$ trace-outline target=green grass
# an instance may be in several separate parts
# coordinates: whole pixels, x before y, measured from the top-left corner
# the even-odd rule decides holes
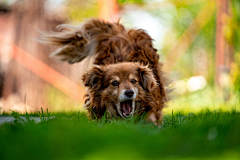
[[[173,98],[168,102],[167,107],[164,108],[163,111],[166,114],[171,114],[172,110],[176,112],[182,111],[180,112],[186,114],[190,112],[197,113],[203,110],[208,109],[211,111],[222,109],[220,110],[225,111],[230,111],[234,109],[235,110],[240,111],[240,94],[235,94],[230,90],[225,90],[225,91],[208,86],[204,90],[193,92],[189,92],[182,95],[179,95],[175,93],[173,93]]]
[[[26,123],[20,123],[19,115],[15,112],[13,116],[16,118],[15,124],[5,124],[0,127],[0,160],[9,159],[68,159],[72,160],[79,159],[170,159],[240,159],[240,113],[234,110],[230,112],[216,111],[205,110],[196,114],[192,113],[185,115],[178,113],[164,116],[164,124],[160,128],[150,123],[146,123],[142,121],[134,121],[134,119],[127,120],[111,121],[103,120],[98,122],[94,121],[89,121],[84,113],[75,112],[69,113],[46,113],[40,112],[41,119],[41,123],[37,124],[27,119]]]

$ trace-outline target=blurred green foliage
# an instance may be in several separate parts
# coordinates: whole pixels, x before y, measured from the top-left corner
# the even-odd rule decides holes
[[[215,35],[216,25],[215,23],[216,19],[215,14],[207,24],[200,32],[190,47],[177,63],[174,69],[175,72],[178,73],[178,79],[188,78],[192,76],[200,74],[197,70],[195,65],[197,58],[199,62],[200,61],[204,61],[202,65],[207,67],[208,69],[204,71],[202,69],[203,74],[212,85],[214,81],[215,63]],[[172,18],[170,19],[168,23],[171,24],[171,28],[165,37],[170,41],[164,41],[162,52],[166,56],[172,48],[174,44],[178,41],[178,39],[188,27],[206,4],[206,1],[200,1],[197,3],[193,3],[183,5],[179,5],[178,1],[171,1],[168,3],[172,3],[173,7],[168,9],[167,14],[170,14]],[[194,34],[196,33],[191,33]]]
[[[222,92],[209,85],[203,90],[202,90],[195,92],[188,92],[182,95],[176,96],[168,102],[168,105],[163,109],[163,113],[166,114],[170,114],[173,110],[176,112],[180,112],[186,114],[190,113],[188,112],[198,113],[202,110],[207,109],[211,111],[214,111],[220,109],[224,111],[224,112],[228,112],[234,109],[235,110],[240,111],[240,105],[239,94],[232,93],[228,93],[231,95],[226,103],[226,100],[222,97],[224,97],[224,92]]]
[[[232,67],[231,70],[231,77],[233,84],[233,88],[235,92],[239,95],[239,99],[240,97],[240,54],[236,54],[235,57],[235,63],[233,63],[231,67]]]
[[[66,9],[66,14],[68,15],[71,22],[78,23],[84,21],[89,18],[97,18],[98,16],[98,1],[96,0],[65,0],[64,5]]]
[[[230,23],[230,29],[232,37],[230,40],[231,43],[234,47],[234,58],[235,62],[232,64],[231,73],[231,79],[232,77],[234,91],[238,94],[240,100],[240,44],[240,28],[239,30],[240,22],[240,1],[238,0],[232,0],[232,11],[233,17],[229,23]]]
[[[123,5],[127,3],[132,3],[143,4],[144,2],[144,0],[117,0],[118,5],[119,4],[123,4]]]
[[[83,103],[72,98],[66,95],[55,88],[51,86],[48,86],[46,90],[45,98],[48,106],[51,106],[51,110],[55,111],[54,112],[66,111],[70,112],[69,111],[83,110]],[[82,99],[84,99],[83,97]]]
[[[208,61],[206,65],[208,65],[206,72],[208,73],[206,77],[212,86],[214,82],[215,68],[215,44],[216,38],[215,40],[216,34],[216,15],[214,15],[208,23],[199,34],[194,42],[179,62],[174,69],[181,74],[180,77],[189,77],[197,73],[190,69],[190,68],[194,69],[194,63],[193,59],[194,55],[199,56],[199,61],[201,58],[201,54],[197,51],[200,49],[204,49],[207,54],[207,59]],[[228,1],[229,5],[228,8],[229,12],[228,16],[224,17],[226,22],[224,29],[224,34],[228,43],[229,43],[230,47],[233,47],[232,53],[228,53],[234,55],[229,58],[233,58],[234,62],[232,62],[232,66],[231,71],[233,73],[232,80],[234,84],[235,90],[239,90],[239,84],[240,74],[239,69],[240,63],[239,59],[240,47],[240,28],[239,30],[240,22],[240,0],[232,0]],[[191,5],[183,5],[179,7],[178,6],[177,0],[174,0],[172,4],[176,7],[173,10],[168,13],[173,14],[172,18],[173,30],[170,31],[177,35],[176,38],[180,36],[196,16],[201,9],[206,3],[206,1],[202,1],[202,3],[198,3]],[[163,50],[163,53],[168,53],[169,49],[167,44]]]
[[[232,6],[231,6],[233,18],[232,16],[231,24],[230,22],[233,37],[232,42],[234,46],[235,52],[236,54],[240,54],[240,28],[239,30],[240,22],[240,1],[238,0],[232,0]]]

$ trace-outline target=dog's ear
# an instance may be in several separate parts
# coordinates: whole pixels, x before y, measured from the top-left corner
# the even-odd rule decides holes
[[[113,23],[113,24],[96,19],[92,19],[79,26],[74,26],[65,24],[57,26],[58,31],[60,32],[52,32],[48,33],[40,32],[40,37],[39,35],[38,40],[39,42],[44,44],[60,46],[60,47],[62,47],[50,55],[53,57],[57,57],[56,58],[62,61],[67,61],[72,64],[73,63],[82,61],[85,57],[90,56],[96,54],[96,49],[100,41],[104,40],[110,36],[114,35],[119,32],[121,33],[124,31],[124,27],[118,23]]]
[[[57,59],[61,61],[66,61],[70,63],[70,64],[81,61],[82,60],[87,56],[91,54],[95,48],[96,44],[97,43],[89,43],[89,39],[86,37],[81,29],[68,25],[61,25],[63,26],[58,26],[62,31],[63,32],[58,32],[48,33],[40,32],[40,37],[39,35],[38,40],[39,42],[44,44],[60,46],[61,47],[50,55],[51,57],[55,57]]]
[[[101,83],[103,72],[103,68],[100,66],[95,65],[93,68],[82,76],[82,80],[85,86],[88,87],[96,87],[100,85]]]
[[[148,69],[148,66],[140,66],[138,70],[139,71],[140,79],[140,85],[144,88],[142,89],[147,90],[151,92],[157,85],[157,84],[152,71],[149,67]]]

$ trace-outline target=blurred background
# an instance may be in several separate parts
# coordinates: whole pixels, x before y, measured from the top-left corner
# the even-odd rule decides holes
[[[57,62],[53,59],[49,58],[49,54],[56,48],[42,45],[37,42],[36,37],[38,37],[40,31],[54,31],[57,25],[65,23],[77,25],[89,18],[100,18],[106,21],[115,22],[120,18],[120,22],[128,28],[144,29],[154,38],[154,45],[161,57],[160,61],[164,63],[164,70],[166,74],[172,81],[169,87],[175,89],[171,94],[171,99],[163,112],[169,113],[173,111],[192,112],[196,112],[206,108],[212,110],[221,109],[223,110],[240,109],[240,28],[240,0],[0,0],[0,114],[13,110],[21,113],[41,111],[41,106],[44,110],[47,108],[51,111],[69,111],[82,110],[82,106],[84,101],[83,97],[85,90],[80,80],[82,74],[89,66],[86,62],[70,65],[66,63]]]

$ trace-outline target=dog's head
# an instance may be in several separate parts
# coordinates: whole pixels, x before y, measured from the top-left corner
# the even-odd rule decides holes
[[[104,108],[110,115],[110,117],[119,117],[126,118],[138,112],[139,108],[140,110],[142,106],[136,105],[136,103],[143,100],[145,96],[149,93],[154,89],[155,89],[157,85],[151,69],[150,70],[147,66],[143,66],[138,63],[125,62],[103,66],[94,66],[90,71],[83,75],[82,79],[84,83],[88,88],[88,93],[90,98],[90,102],[93,110],[96,109],[96,111],[102,110]],[[100,107],[102,108],[95,108]]]

